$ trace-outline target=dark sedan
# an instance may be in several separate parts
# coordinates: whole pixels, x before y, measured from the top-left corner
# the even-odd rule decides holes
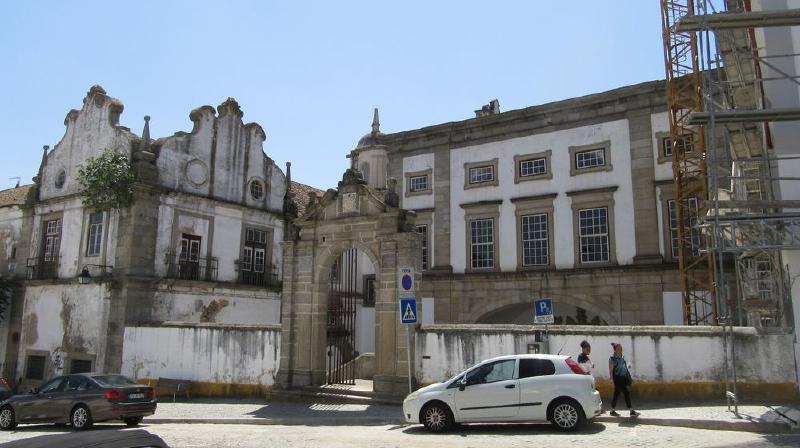
[[[122,420],[129,426],[137,426],[143,417],[154,414],[157,405],[155,390],[151,387],[137,384],[130,379],[121,375],[96,373],[98,374],[75,374],[56,377],[45,383],[41,388],[26,395],[16,395],[0,403],[0,429],[5,430],[12,429],[19,423],[45,423],[70,424],[76,429],[81,430],[89,428],[95,422],[111,420]]]

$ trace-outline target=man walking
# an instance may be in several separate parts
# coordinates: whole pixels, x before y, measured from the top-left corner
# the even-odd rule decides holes
[[[580,344],[581,349],[582,353],[578,356],[577,361],[586,374],[591,374],[591,372],[594,367],[594,365],[590,358],[591,349],[591,345],[584,339]]]

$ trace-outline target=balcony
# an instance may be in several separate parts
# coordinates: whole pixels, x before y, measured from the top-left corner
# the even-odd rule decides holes
[[[168,254],[168,266],[167,277],[176,279],[198,281],[217,281],[218,261],[216,257],[203,258],[199,258],[195,261],[183,260],[179,260],[177,254]]]
[[[246,270],[239,270],[238,283],[269,288],[279,288],[282,283],[276,268],[272,267],[273,268],[267,268],[266,272],[258,272]]]
[[[54,279],[58,279],[59,258],[57,257],[36,257],[32,258],[28,258],[26,263],[27,273],[27,279],[33,280]]]

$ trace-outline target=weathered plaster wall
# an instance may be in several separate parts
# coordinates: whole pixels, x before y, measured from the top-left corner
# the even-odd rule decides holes
[[[153,308],[153,321],[210,322],[222,324],[246,324],[259,325],[279,323],[280,311],[280,292],[255,287],[194,282],[176,282],[168,280],[162,280],[157,287],[154,297]]]
[[[22,330],[20,344],[20,355],[18,371],[21,375],[24,370],[27,353],[34,350],[46,352],[50,355],[46,368],[47,376],[59,373],[69,365],[68,361],[71,355],[91,356],[94,360],[91,366],[102,366],[105,360],[106,337],[111,295],[111,284],[107,282],[94,282],[87,285],[71,284],[27,285],[25,289]]]
[[[202,394],[203,390],[213,392],[215,384],[219,386],[252,385],[265,387],[273,385],[278,368],[280,340],[280,326],[243,326],[208,324],[193,325],[180,323],[168,324],[160,327],[125,327],[122,373],[138,379],[156,379],[160,377],[191,380],[200,383],[196,391]]]
[[[119,117],[124,108],[120,101],[107,95],[101,87],[93,86],[84,99],[81,111],[71,110],[67,115],[64,122],[66,129],[64,136],[47,155],[40,185],[40,200],[79,193],[80,187],[77,178],[78,169],[85,158],[97,156],[107,149],[115,150],[130,157],[131,153],[131,142],[138,137],[126,128],[119,125]],[[60,188],[56,186],[56,178],[62,169],[65,173],[65,182]]]
[[[0,276],[13,275],[20,273],[24,273],[25,265],[25,260],[21,250],[13,250],[22,244],[22,228],[24,221],[23,210],[17,206],[0,208]]]
[[[671,390],[675,393],[702,388],[717,389],[723,380],[723,353],[721,331],[719,327],[690,327],[674,326],[652,327],[613,327],[551,327],[547,352],[577,357],[580,352],[580,342],[585,339],[592,344],[593,375],[600,380],[608,380],[608,358],[611,354],[611,342],[621,343],[624,348],[626,361],[631,364],[634,381],[642,393],[666,393]],[[417,332],[416,349],[416,363],[417,380],[422,383],[437,382],[449,378],[477,362],[500,355],[528,353],[528,344],[537,343],[533,327],[508,325],[433,325],[424,327]],[[734,330],[738,379],[742,383],[743,399],[762,399],[747,391],[778,394],[789,392],[783,399],[791,399],[796,382],[793,357],[785,355],[792,352],[792,335],[787,333],[758,334],[754,328],[739,327]]]
[[[216,257],[218,262],[217,280],[226,282],[237,281],[239,262],[243,241],[243,227],[252,227],[273,232],[270,247],[270,261],[280,275],[282,253],[279,242],[283,240],[283,222],[281,216],[266,211],[250,209],[194,196],[173,193],[161,196],[160,200],[156,251],[158,255],[154,261],[156,276],[166,276],[168,267],[168,254],[178,254],[181,232],[197,235],[202,238],[200,251],[201,257]]]

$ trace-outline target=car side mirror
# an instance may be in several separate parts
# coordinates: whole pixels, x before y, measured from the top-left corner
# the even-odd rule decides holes
[[[458,387],[459,391],[464,391],[467,385],[466,378],[462,378],[458,383]]]
[[[35,395],[39,393],[39,391],[38,387],[34,387],[29,390],[29,394]]]

